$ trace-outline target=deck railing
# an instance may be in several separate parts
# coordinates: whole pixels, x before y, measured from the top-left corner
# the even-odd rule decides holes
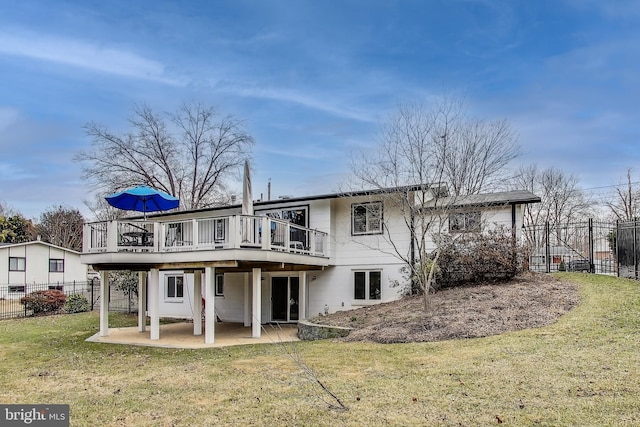
[[[183,252],[199,250],[237,249],[255,249],[296,253],[327,257],[327,233],[322,232],[264,216],[240,215],[168,221],[120,220],[86,223],[84,227],[83,253],[115,252]]]

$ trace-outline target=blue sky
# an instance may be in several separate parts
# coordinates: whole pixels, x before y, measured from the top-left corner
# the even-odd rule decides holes
[[[271,178],[273,196],[318,194],[334,191],[348,170],[346,156],[351,149],[375,144],[380,123],[402,102],[427,102],[446,93],[464,93],[472,115],[488,120],[507,119],[518,132],[523,154],[517,163],[553,166],[578,176],[583,189],[617,184],[640,159],[640,1],[544,0],[301,1],[59,1],[0,1],[0,200],[33,219],[53,205],[64,204],[87,211],[82,202],[90,191],[72,158],[77,151],[90,145],[82,126],[93,120],[115,130],[127,130],[133,104],[147,103],[156,111],[174,111],[184,101],[198,101],[242,118],[256,141],[254,152],[254,193],[266,192],[267,180]]]

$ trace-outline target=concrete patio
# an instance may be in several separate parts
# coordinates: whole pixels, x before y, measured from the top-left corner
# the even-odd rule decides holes
[[[246,327],[239,323],[229,323],[221,322],[215,324],[215,340],[213,344],[205,344],[203,335],[193,336],[193,323],[188,322],[165,324],[160,326],[160,340],[150,340],[150,331],[139,332],[137,327],[115,328],[109,328],[109,335],[100,337],[99,332],[85,340],[91,342],[171,348],[191,349],[212,348],[238,345],[259,344],[299,341],[297,334],[297,324],[273,324],[262,325],[262,333],[260,338],[252,338],[252,327]]]

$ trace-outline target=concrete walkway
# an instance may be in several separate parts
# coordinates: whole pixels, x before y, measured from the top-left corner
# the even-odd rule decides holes
[[[299,341],[297,334],[297,324],[263,325],[260,338],[252,338],[252,327],[245,327],[240,323],[229,323],[221,322],[215,324],[215,335],[213,344],[204,344],[204,335],[193,336],[193,323],[179,323],[165,324],[160,326],[160,339],[151,341],[149,327],[145,332],[138,332],[138,327],[114,328],[109,328],[109,336],[100,337],[98,333],[90,337],[85,341],[103,343],[188,349],[212,348],[239,345],[273,343]]]

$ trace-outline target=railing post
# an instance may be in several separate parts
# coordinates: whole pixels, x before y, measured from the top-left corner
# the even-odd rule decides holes
[[[153,250],[154,252],[158,252],[160,248],[160,235],[161,237],[160,229],[161,223],[157,221],[156,221],[152,223],[153,229]]]
[[[309,245],[309,251],[311,255],[315,255],[316,253],[316,242],[317,232],[318,231],[314,230],[310,232]]]
[[[271,233],[270,218],[266,216],[261,219],[261,225],[262,231],[261,230],[262,247],[261,245],[262,250],[269,250],[271,245]]]
[[[117,220],[112,220],[107,223],[107,252],[117,252],[118,234]]]
[[[83,247],[82,251],[86,253],[90,251],[91,247],[91,243],[92,231],[91,225],[88,223],[84,223],[83,226]]]
[[[291,225],[288,221],[285,225],[285,233],[284,250],[287,252],[291,252],[290,240],[291,234]]]
[[[239,248],[241,238],[239,238],[238,233],[240,229],[240,216],[234,215],[229,218],[229,234],[230,238],[229,245],[232,248]]]
[[[166,223],[160,221],[159,226],[158,247],[158,251],[164,251],[166,246]]]
[[[192,234],[191,243],[194,248],[198,247],[199,242],[198,235],[198,222],[196,218],[192,219]]]

